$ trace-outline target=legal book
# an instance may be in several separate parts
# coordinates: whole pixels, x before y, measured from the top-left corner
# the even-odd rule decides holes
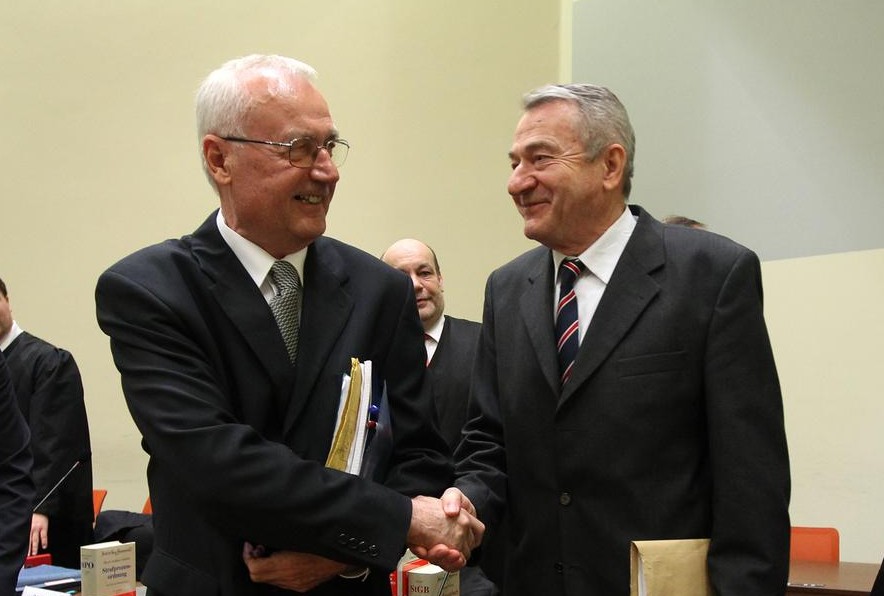
[[[460,582],[459,571],[449,573],[436,565],[423,561],[424,565],[418,565],[407,571],[406,596],[460,596]]]
[[[407,572],[415,566],[425,563],[420,559],[411,551],[407,549],[397,564],[396,570],[390,573],[391,596],[403,596],[403,591],[404,588],[407,596],[407,588],[405,588],[407,579]]]
[[[81,572],[82,596],[111,596],[130,595],[134,596],[136,587],[135,542],[122,543],[118,540],[96,544],[81,546]]]

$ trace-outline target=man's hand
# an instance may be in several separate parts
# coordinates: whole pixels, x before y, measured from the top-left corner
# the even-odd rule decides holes
[[[471,553],[481,542],[485,526],[475,516],[475,508],[466,496],[457,489],[449,488],[444,494],[441,500],[423,496],[412,499],[413,514],[407,540],[409,548],[417,555],[449,571],[461,569],[465,564]]]
[[[270,584],[280,588],[301,592],[306,592],[339,575],[351,570],[352,566],[312,554],[289,551],[277,551],[266,557],[259,556],[259,552],[253,545],[246,543],[243,550],[243,560],[248,568],[252,582]]]
[[[32,517],[29,546],[27,555],[29,556],[38,554],[40,548],[47,549],[49,544],[48,539],[48,533],[49,521],[47,516],[35,512]]]

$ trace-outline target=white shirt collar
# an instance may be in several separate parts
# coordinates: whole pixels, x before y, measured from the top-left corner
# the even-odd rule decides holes
[[[445,315],[439,317],[435,324],[429,329],[423,332],[433,338],[437,343],[440,341],[442,332],[444,325],[445,319]]]
[[[9,331],[6,336],[0,339],[0,351],[5,351],[9,346],[23,331],[19,326],[15,320],[13,320],[12,325]]]
[[[586,267],[590,271],[607,285],[631,235],[636,225],[636,219],[627,205],[621,215],[597,240],[578,256]],[[559,266],[566,256],[553,250],[554,266],[557,273]]]
[[[259,246],[238,234],[227,225],[219,208],[216,218],[216,223],[221,236],[235,254],[257,286],[261,288],[264,286],[271,268],[276,259]],[[307,247],[297,252],[287,255],[283,258],[292,264],[297,270],[301,280],[302,286],[306,283],[304,273],[304,264],[307,251]]]

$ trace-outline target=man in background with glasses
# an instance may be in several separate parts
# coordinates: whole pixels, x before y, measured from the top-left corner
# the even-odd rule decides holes
[[[156,533],[154,550],[141,578],[152,594],[164,596],[204,593],[235,595],[281,594],[275,585],[304,593],[330,595],[389,594],[388,575],[405,548],[449,547],[448,568],[460,567],[481,538],[482,525],[470,514],[447,519],[437,499],[417,495],[439,494],[451,479],[449,451],[439,434],[430,397],[421,392],[425,357],[414,295],[407,278],[364,252],[325,236],[326,216],[349,146],[339,135],[310,66],[281,56],[250,56],[228,62],[209,75],[198,90],[196,108],[204,171],[220,197],[220,208],[192,235],[143,249],[117,263],[99,278],[96,295],[99,325],[109,336],[128,406],[150,457],[148,477]],[[372,362],[374,376],[385,381],[393,427],[392,452],[376,482],[325,467],[335,427],[343,374],[350,372],[351,358]]]

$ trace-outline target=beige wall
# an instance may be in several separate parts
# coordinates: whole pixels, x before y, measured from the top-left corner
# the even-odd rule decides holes
[[[506,156],[523,91],[558,78],[559,0],[458,0],[441,3],[407,0],[245,3],[241,2],[49,2],[4,2],[0,11],[3,133],[0,148],[0,274],[10,287],[13,312],[22,327],[74,352],[82,370],[93,439],[95,485],[109,489],[105,508],[140,508],[146,494],[143,453],[124,404],[106,340],[95,324],[93,293],[96,278],[105,267],[139,247],[193,231],[217,203],[198,166],[191,99],[200,80],[225,59],[253,52],[292,54],[316,67],[338,127],[353,145],[330,213],[329,234],[378,254],[399,236],[416,236],[432,244],[441,258],[450,313],[479,319],[484,281],[491,269],[528,245],[504,187],[510,164]]]
[[[398,236],[413,235],[432,243],[441,257],[450,313],[479,319],[485,277],[491,269],[529,246],[503,188],[509,168],[506,157],[521,93],[536,85],[569,77],[568,39],[570,0],[454,0],[449,2],[332,0],[322,3],[286,2],[258,5],[227,2],[165,2],[72,3],[50,0],[38,3],[6,2],[0,9],[0,70],[3,74],[0,197],[0,274],[10,286],[14,314],[23,327],[73,351],[82,368],[93,435],[96,486],[110,489],[106,508],[140,508],[145,495],[144,457],[124,405],[105,339],[95,324],[92,292],[97,275],[114,261],[141,246],[192,231],[216,203],[198,168],[191,99],[200,78],[227,58],[251,52],[277,52],[295,56],[315,65],[339,127],[353,145],[331,213],[329,233],[377,254]],[[793,470],[793,521],[797,524],[839,526],[845,560],[879,561],[884,550],[880,505],[884,498],[880,432],[884,376],[877,372],[884,334],[884,251],[870,251],[764,263],[766,310],[783,385]]]
[[[765,311],[782,385],[793,482],[791,513],[793,525],[834,526],[840,530],[842,560],[880,562],[884,553],[884,536],[880,504],[884,503],[884,467],[882,431],[884,420],[884,375],[881,370],[884,338],[884,249],[768,262],[763,264],[765,291]]]

